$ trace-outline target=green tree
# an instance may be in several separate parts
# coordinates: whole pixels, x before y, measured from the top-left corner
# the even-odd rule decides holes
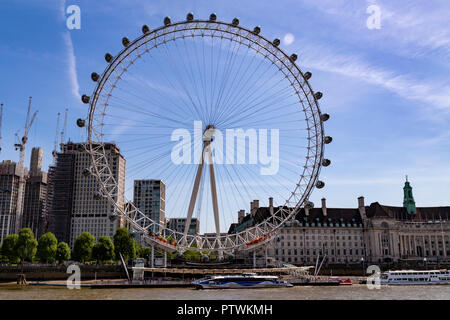
[[[48,232],[41,236],[38,242],[37,251],[37,258],[38,256],[40,262],[54,262],[55,260],[57,248],[57,240],[54,234],[50,232]]]
[[[147,261],[150,261],[151,257],[152,250],[150,249],[152,248],[144,248],[143,247],[142,252],[140,257],[147,259]]]
[[[3,257],[7,262],[12,263],[18,263],[19,259],[17,254],[16,247],[18,239],[18,234],[9,234],[3,241],[2,247],[2,251],[1,253]]]
[[[93,235],[88,232],[84,232],[78,236],[75,241],[74,246],[73,252],[72,254],[74,259],[82,263],[83,263],[90,260],[91,259],[92,251],[93,248],[95,243],[95,239]]]
[[[134,240],[130,235],[130,231],[126,228],[118,228],[115,233],[113,238],[115,251],[115,255],[116,259],[120,259],[119,253],[121,253],[126,263],[131,259],[134,259],[136,255],[136,250]]]
[[[60,263],[64,263],[66,261],[70,259],[71,252],[69,247],[67,243],[63,242],[59,242],[57,246],[56,254],[55,256],[56,260]]]
[[[103,236],[99,238],[97,242],[94,246],[92,250],[92,258],[101,263],[107,261],[113,260],[114,258],[114,245],[109,236]]]
[[[135,249],[136,255],[136,257],[143,257],[143,252],[144,248],[136,241],[134,240]]]
[[[24,228],[19,231],[19,233],[16,245],[16,249],[17,255],[22,263],[26,260],[31,262],[33,259],[36,253],[38,243],[37,242],[31,229],[29,228]]]
[[[196,250],[192,249],[193,250],[187,250],[183,253],[183,257],[188,260],[199,260],[202,256],[201,252],[200,252]],[[191,247],[193,248],[197,248],[197,246],[196,244],[192,244]]]

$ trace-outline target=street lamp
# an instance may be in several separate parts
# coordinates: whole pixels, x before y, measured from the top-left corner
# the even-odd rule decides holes
[[[361,257],[361,260],[363,272],[363,277],[365,274],[365,268],[364,261],[364,257]]]
[[[427,265],[427,259],[425,256],[424,259],[423,259],[426,270],[428,270]]]

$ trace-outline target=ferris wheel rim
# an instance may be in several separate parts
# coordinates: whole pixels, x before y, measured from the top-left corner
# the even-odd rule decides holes
[[[266,50],[282,63],[288,61],[289,66],[285,64],[286,69],[298,84],[307,99],[306,106],[311,109],[312,120],[316,138],[315,145],[310,145],[311,137],[308,129],[308,149],[306,165],[310,158],[314,158],[309,180],[305,185],[305,189],[299,200],[295,200],[293,209],[288,207],[291,198],[299,187],[308,166],[305,165],[301,178],[285,205],[278,208],[272,215],[256,225],[237,233],[213,237],[204,235],[192,236],[197,243],[199,237],[207,242],[214,242],[213,247],[217,246],[217,241],[223,250],[243,249],[248,242],[267,233],[267,228],[273,233],[288,220],[294,216],[309,197],[317,181],[320,172],[324,149],[323,140],[324,135],[323,124],[320,118],[321,114],[319,104],[309,83],[298,66],[283,50],[261,35],[241,26],[221,21],[197,20],[187,20],[165,25],[143,34],[132,41],[115,56],[102,73],[89,102],[90,105],[87,130],[88,139],[87,143],[94,170],[94,174],[99,182],[101,191],[109,200],[113,200],[105,185],[101,179],[99,169],[96,163],[95,155],[105,154],[104,141],[100,144],[96,141],[92,141],[93,119],[99,97],[107,80],[124,59],[133,53],[142,45],[134,46],[140,41],[147,38],[152,38],[143,43],[147,43],[152,40],[168,34],[162,33],[153,38],[151,36],[169,28],[173,29],[170,33],[192,30],[215,30],[250,40],[246,37],[238,33],[234,33],[226,29],[220,29],[219,26],[224,26],[246,32],[257,38],[270,47],[274,51]],[[118,207],[116,201],[111,201],[118,212],[140,230],[147,237],[148,229],[143,229],[125,214],[124,209]],[[162,229],[172,231],[174,235],[180,233],[165,226],[155,222],[154,225],[159,225]],[[113,183],[110,187],[117,184],[107,164],[104,169],[108,171]],[[188,248],[196,250],[214,251],[218,248],[202,248]],[[196,27],[176,29],[179,26],[192,26]],[[275,218],[278,213],[282,218],[278,218],[278,224]],[[302,76],[303,84],[299,81],[298,76]],[[281,53],[283,62],[276,54]],[[291,69],[295,69],[298,75],[296,76]],[[177,250],[181,247],[177,242]],[[207,28],[213,25],[217,28]],[[261,44],[254,43],[262,48]],[[303,112],[305,107],[302,101]],[[274,222],[268,222],[272,218]],[[305,85],[308,92],[305,92]],[[139,210],[133,205],[135,210]]]

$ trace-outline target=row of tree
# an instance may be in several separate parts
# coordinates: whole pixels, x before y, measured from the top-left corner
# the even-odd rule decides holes
[[[112,241],[109,236],[102,236],[95,242],[94,236],[87,232],[80,234],[75,241],[72,252],[66,242],[58,242],[54,234],[50,232],[43,234],[37,242],[31,228],[25,228],[20,230],[18,234],[11,234],[6,237],[0,247],[0,261],[12,263],[28,262],[54,263],[53,262],[63,263],[68,260],[74,260],[83,263],[93,261],[100,263],[120,260],[120,252],[126,262],[138,256],[149,259],[152,249],[144,248],[135,241],[127,228],[121,228],[117,229]]]

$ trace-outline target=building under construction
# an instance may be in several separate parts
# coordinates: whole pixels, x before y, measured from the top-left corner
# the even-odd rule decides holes
[[[20,164],[10,160],[5,160],[0,163],[0,244],[7,235],[17,232],[18,227],[16,222],[18,218],[17,205],[21,201],[23,204],[23,195],[19,202],[18,200],[18,193],[21,170]],[[26,168],[23,169],[26,173]]]
[[[45,229],[55,235],[59,242],[63,241],[69,244],[71,226],[73,194],[74,174],[75,155],[73,154],[58,153],[56,157],[56,161],[55,165],[50,167],[49,170],[48,181],[49,183],[47,199],[48,203],[48,208],[45,219],[46,223]]]
[[[43,152],[43,148],[33,148],[32,150],[30,164],[30,171],[26,179],[23,212],[21,227],[24,228],[26,227],[31,229],[36,237],[39,238],[44,232],[44,213],[46,209],[47,189],[47,173],[42,171]]]

